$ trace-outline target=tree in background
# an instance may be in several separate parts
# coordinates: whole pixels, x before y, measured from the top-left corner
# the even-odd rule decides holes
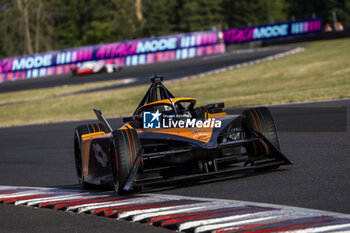
[[[299,0],[295,0],[290,2],[290,6],[288,10],[289,15],[296,17],[298,19],[302,19],[306,17],[312,17],[313,15],[322,18],[324,22],[328,22],[329,23],[333,21],[332,11],[335,11],[339,20],[343,22],[346,21],[350,21],[350,0],[311,0],[307,1]]]
[[[324,22],[333,23],[332,12],[334,11],[341,22],[350,21],[350,0],[296,0],[292,1],[282,0],[247,0],[243,1],[235,0],[135,0],[0,0],[0,56],[4,57],[87,45],[126,40],[144,37],[167,35],[177,33],[204,30],[210,30],[214,27],[220,26],[224,29],[286,21],[292,19],[303,19],[315,16],[321,17]]]
[[[58,10],[51,13],[54,15],[55,21],[54,25],[55,29],[55,40],[57,43],[54,47],[58,47],[62,46],[63,48],[83,45],[80,41],[85,33],[86,27],[91,23],[93,9],[89,6],[91,5],[84,2],[85,1],[73,0],[59,0],[54,3],[54,8]]]
[[[151,0],[142,0],[142,7],[141,7],[143,18],[142,26],[143,24],[142,33],[143,36],[158,36],[162,35],[171,34],[175,32],[177,23],[176,11],[178,6],[178,1],[158,0],[157,1]]]
[[[209,30],[218,25],[223,23],[223,10],[221,6],[222,0],[210,1],[212,0],[201,0],[193,1],[187,0],[183,2],[182,8],[179,15],[181,15],[180,28],[184,31],[188,32],[189,31],[194,31]]]
[[[93,0],[91,1],[93,8],[90,23],[84,26],[84,34],[81,39],[81,44],[94,44],[99,43],[119,41],[133,39],[138,36],[140,36],[140,23],[136,17],[134,1],[132,0]]]
[[[139,35],[139,23],[136,18],[133,0],[89,0],[85,1],[79,0],[60,0],[55,2],[55,8],[60,10],[54,14],[55,16],[56,40],[60,43],[59,47],[63,48],[101,43],[125,40],[134,38]]]
[[[47,0],[46,1],[40,0],[14,0],[10,1],[0,1],[1,6],[0,21],[1,22],[0,27],[1,37],[0,41],[2,46],[1,50],[4,56],[9,56],[26,53],[35,53],[46,50],[51,49],[52,46],[53,24],[52,18],[50,14],[51,2]]]
[[[224,18],[224,28],[228,28],[249,26],[279,22],[285,21],[288,17],[287,12],[288,3],[284,0],[250,0],[242,1],[222,0],[222,6]]]

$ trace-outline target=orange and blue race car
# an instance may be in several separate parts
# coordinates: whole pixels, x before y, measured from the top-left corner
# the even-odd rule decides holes
[[[239,115],[228,115],[224,110],[224,103],[214,103],[199,107],[195,107],[196,99],[188,97],[175,97],[162,83],[163,77],[155,75],[151,79],[152,83],[133,115],[123,118],[124,125],[118,129],[113,129],[98,109],[94,109],[99,123],[78,126],[75,130],[74,139],[74,150],[76,169],[79,182],[83,185],[113,185],[116,192],[139,191],[145,188],[155,186],[174,186],[190,180],[196,183],[228,178],[256,172],[279,168],[280,165],[288,165],[292,163],[281,153],[277,130],[269,110],[265,107],[258,107],[245,110]]]

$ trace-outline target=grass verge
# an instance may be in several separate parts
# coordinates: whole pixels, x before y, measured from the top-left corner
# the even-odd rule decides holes
[[[175,81],[167,84],[168,89],[177,96],[188,96],[195,97],[200,106],[211,102],[225,102],[226,107],[271,104],[328,99],[346,98],[350,96],[350,39],[340,39],[308,43],[306,47],[306,51],[301,53],[226,72],[190,80]],[[60,87],[0,94],[0,126],[7,126],[60,121],[74,120],[94,118],[93,107],[100,108],[107,117],[112,117],[131,114],[143,96],[148,87],[146,85],[99,92],[73,94],[69,95],[65,94],[88,89],[110,85],[116,85],[115,81],[89,84],[76,85],[64,88]]]

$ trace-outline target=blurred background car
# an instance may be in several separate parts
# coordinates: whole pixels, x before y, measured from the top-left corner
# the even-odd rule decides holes
[[[76,77],[76,76],[89,74],[96,73],[112,73],[117,72],[121,70],[121,67],[113,64],[103,64],[102,62],[88,61],[90,62],[85,62],[80,65],[74,66],[71,67],[71,69],[72,77]]]

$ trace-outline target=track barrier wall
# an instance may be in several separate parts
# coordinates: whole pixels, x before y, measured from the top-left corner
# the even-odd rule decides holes
[[[43,76],[57,75],[71,72],[72,67],[88,61],[98,61],[107,64],[114,64],[120,66],[128,66],[183,59],[201,56],[221,53],[225,53],[225,45],[219,43],[217,31],[206,31],[202,32],[198,32],[151,38],[89,46],[75,48],[49,52],[23,56],[0,59],[0,82],[8,80],[15,80],[27,78],[35,78]]]
[[[312,19],[251,27],[230,29],[222,32],[215,31],[206,31],[180,34],[118,42],[74,48],[35,54],[0,59],[0,82],[14,80],[70,73],[72,68],[85,62],[90,61],[96,61],[106,64],[114,64],[120,66],[131,66],[151,63],[184,59],[208,55],[224,53],[226,50],[226,45],[256,41],[298,36],[314,33],[322,32],[322,22],[320,18]]]
[[[287,22],[283,23],[275,24],[264,25],[251,27],[230,29],[223,32],[224,41],[226,45],[230,44],[234,44],[261,40],[265,40],[281,38],[286,37],[299,36],[314,33],[318,33],[322,31],[322,23],[321,19],[317,18],[318,19],[313,19],[298,21]]]

